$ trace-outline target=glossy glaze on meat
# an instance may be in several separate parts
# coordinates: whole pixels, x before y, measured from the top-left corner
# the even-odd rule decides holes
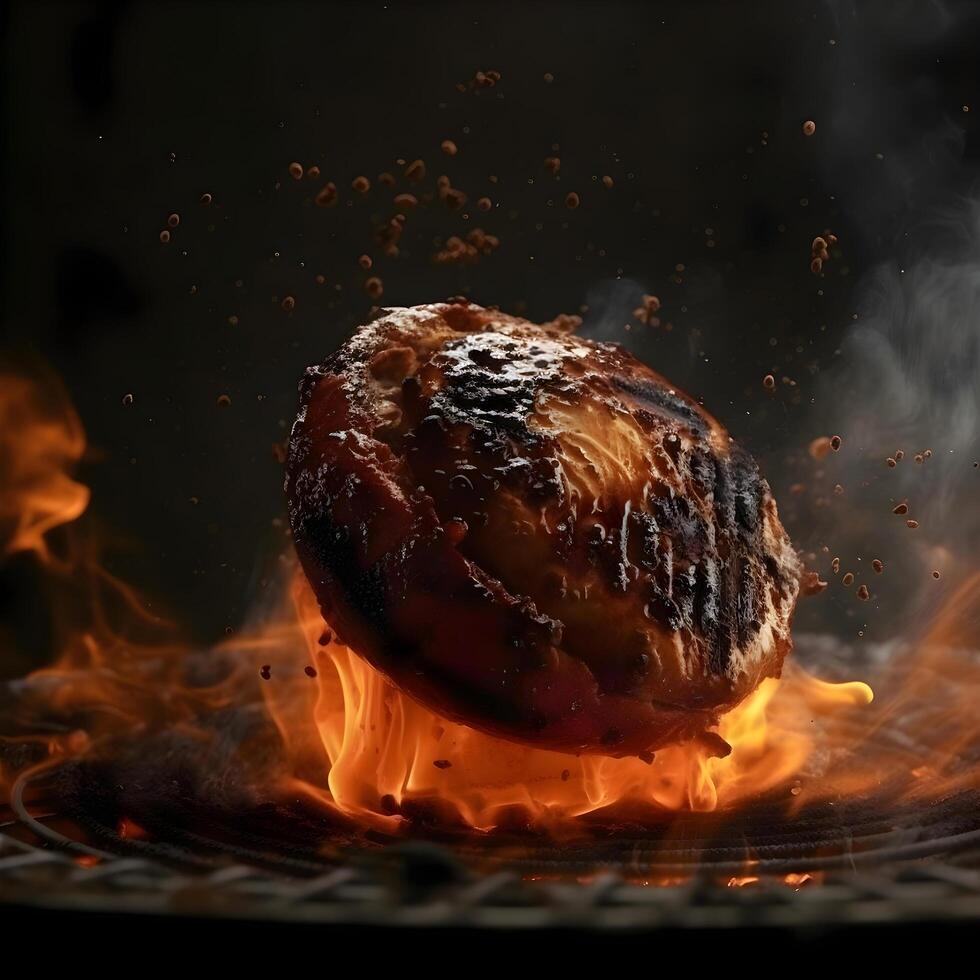
[[[703,409],[617,345],[591,343],[554,324],[540,326],[467,304],[386,310],[305,377],[287,465],[289,513],[298,554],[329,622],[340,637],[408,693],[441,714],[505,738],[567,751],[638,755],[675,741],[699,738],[765,677],[778,675],[790,645],[789,624],[799,588],[800,566],[757,465]]]

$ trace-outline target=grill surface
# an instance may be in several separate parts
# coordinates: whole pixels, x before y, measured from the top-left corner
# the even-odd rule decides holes
[[[368,831],[292,800],[244,803],[241,797],[221,802],[176,770],[152,767],[153,752],[139,751],[135,765],[71,762],[16,781],[8,810],[0,810],[0,904],[32,908],[202,916],[223,919],[377,926],[444,926],[505,929],[798,928],[853,924],[980,920],[980,792],[964,790],[927,803],[906,800],[896,786],[880,785],[873,796],[851,796],[791,810],[785,791],[736,810],[674,815],[661,826],[587,824],[579,838],[557,840],[517,829],[484,834],[417,824],[412,841]],[[882,768],[902,779],[929,751],[902,726],[911,713],[873,736]],[[964,747],[959,763],[972,772],[977,764],[976,747]],[[865,674],[852,663],[843,672]]]
[[[150,840],[123,839],[91,812],[52,809],[43,798],[25,807],[21,782],[0,828],[0,895],[5,903],[53,908],[361,925],[515,928],[587,927],[596,929],[773,927],[962,920],[980,917],[980,823],[976,797],[965,793],[922,811],[911,808],[880,817],[867,804],[841,813],[828,805],[787,826],[763,805],[743,813],[737,826],[704,820],[673,826],[677,839],[642,837],[624,830],[582,843],[558,844],[509,836],[400,842],[374,836],[354,841],[301,812],[278,808],[237,816],[184,809],[182,823],[153,827]],[[334,833],[335,846],[323,850],[324,833]]]

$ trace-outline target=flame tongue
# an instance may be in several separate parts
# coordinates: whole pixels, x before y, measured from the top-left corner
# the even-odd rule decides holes
[[[6,748],[33,743],[43,764],[138,742],[150,730],[175,733],[203,759],[235,759],[265,797],[300,792],[361,821],[391,829],[418,813],[484,830],[519,819],[565,834],[576,829],[585,815],[627,813],[652,822],[668,811],[731,808],[771,792],[802,802],[888,789],[893,798],[935,799],[963,789],[980,790],[980,768],[971,763],[980,741],[975,707],[980,680],[976,643],[980,609],[980,572],[968,577],[932,622],[908,661],[889,661],[886,690],[875,710],[854,710],[872,700],[867,684],[826,684],[791,664],[780,681],[767,680],[736,709],[723,716],[717,733],[705,740],[669,747],[646,759],[567,755],[506,742],[440,717],[406,696],[326,631],[307,581],[295,568],[280,610],[259,628],[231,639],[204,655],[160,632],[137,595],[74,548],[56,562],[45,533],[76,518],[87,505],[88,491],[64,473],[85,450],[81,428],[66,403],[50,408],[56,387],[41,388],[22,378],[11,378],[0,387],[3,552],[28,551],[92,602],[84,617],[57,624],[66,638],[59,662],[19,683],[26,720],[15,736],[0,736],[0,788],[24,768]],[[251,716],[257,707],[279,726],[275,753],[249,736],[231,738],[215,719],[238,712]],[[904,756],[885,737],[894,727],[904,741]],[[137,644],[149,625],[157,638]],[[218,661],[232,665],[225,673],[214,668]]]
[[[3,373],[0,377],[0,547],[3,555],[26,550],[34,551],[43,559],[51,558],[44,535],[56,526],[75,520],[84,512],[89,500],[89,490],[70,478],[65,471],[81,458],[85,444],[83,431],[58,382],[48,378],[43,386],[25,377]]]

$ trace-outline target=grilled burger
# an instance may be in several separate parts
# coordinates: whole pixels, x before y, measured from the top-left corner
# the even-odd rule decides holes
[[[443,716],[510,740],[563,751],[642,756],[664,744],[700,738],[765,678],[778,675],[791,643],[789,627],[801,579],[801,565],[779,520],[775,502],[753,459],[699,405],[617,345],[578,339],[562,322],[540,325],[464,303],[386,310],[302,379],[300,409],[289,443],[286,484],[290,522],[301,563],[334,633],[404,691]]]

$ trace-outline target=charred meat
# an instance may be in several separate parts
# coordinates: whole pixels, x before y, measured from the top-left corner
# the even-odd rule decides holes
[[[579,339],[562,323],[539,325],[463,303],[387,310],[303,378],[300,410],[289,444],[286,483],[291,524],[301,562],[334,632],[403,690],[440,714],[504,738],[558,750],[616,755],[643,754],[667,743],[700,738],[766,677],[777,676],[791,645],[789,626],[800,583],[801,568],[757,464],[702,407],[617,345]]]

